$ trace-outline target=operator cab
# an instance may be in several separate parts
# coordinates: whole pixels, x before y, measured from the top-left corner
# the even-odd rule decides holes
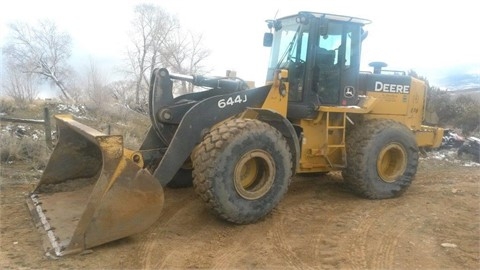
[[[267,81],[273,81],[276,69],[288,69],[289,95],[289,102],[288,117],[293,118],[307,118],[313,116],[320,105],[345,106],[358,104],[358,81],[362,40],[367,36],[362,27],[371,22],[367,20],[353,17],[321,13],[301,12],[297,14],[274,20],[266,20],[271,33],[266,33],[264,39],[264,46],[272,47],[267,75]]]

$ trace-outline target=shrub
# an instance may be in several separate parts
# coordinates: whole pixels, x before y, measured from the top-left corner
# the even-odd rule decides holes
[[[26,136],[20,138],[12,134],[0,133],[0,159],[2,163],[7,163],[17,161],[21,161],[26,162],[31,164],[31,168],[36,169],[42,169],[46,166],[48,159],[49,155],[49,151],[45,144],[43,140],[35,140],[34,138]]]
[[[11,99],[4,98],[0,98],[0,114],[3,114],[8,115],[14,112],[15,110],[15,102]]]

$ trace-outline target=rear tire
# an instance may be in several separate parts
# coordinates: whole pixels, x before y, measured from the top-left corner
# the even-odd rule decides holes
[[[372,199],[385,199],[399,196],[407,189],[413,180],[418,166],[418,154],[419,150],[413,133],[407,127],[402,124],[392,120],[371,120],[363,123],[350,132],[347,138],[347,168],[343,170],[342,174],[349,187],[355,192],[362,196]]]
[[[213,128],[204,138],[203,142],[195,148],[192,159],[194,164],[193,175],[194,179],[193,183],[195,190],[215,214],[228,221],[240,224],[252,223],[268,214],[280,201],[287,191],[292,175],[291,153],[285,139],[275,128],[261,121],[249,119],[231,119]]]

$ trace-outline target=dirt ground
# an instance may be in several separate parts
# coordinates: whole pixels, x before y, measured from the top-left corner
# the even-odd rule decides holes
[[[422,158],[416,179],[406,193],[399,198],[376,201],[368,200],[357,197],[346,190],[338,174],[312,177],[295,177],[287,195],[271,214],[259,222],[251,225],[233,225],[215,218],[205,207],[192,189],[166,190],[166,204],[161,218],[145,232],[95,248],[88,254],[68,256],[56,259],[45,256],[39,232],[34,227],[25,202],[25,195],[35,187],[41,172],[23,170],[24,164],[1,165],[1,182],[0,269],[173,269],[196,268],[237,269],[453,269],[480,269],[480,166],[473,166],[469,163],[433,158]]]

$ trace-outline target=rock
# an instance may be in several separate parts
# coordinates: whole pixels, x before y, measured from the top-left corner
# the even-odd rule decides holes
[[[442,243],[441,246],[447,248],[456,248],[457,246],[456,244],[450,243]]]

